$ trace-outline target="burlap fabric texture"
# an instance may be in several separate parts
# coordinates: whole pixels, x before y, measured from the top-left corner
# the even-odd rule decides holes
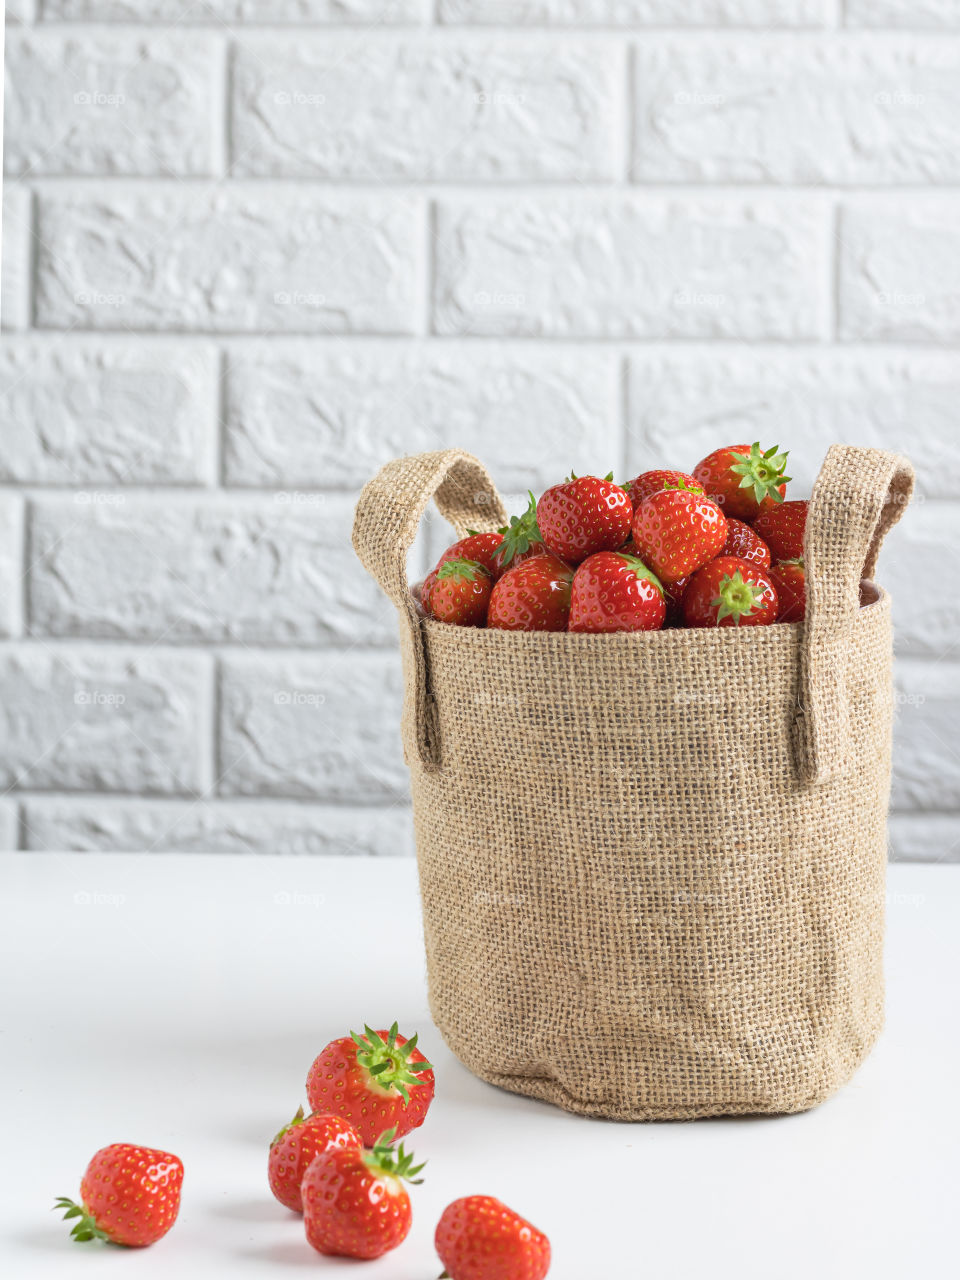
[[[430,496],[458,533],[502,526],[506,514],[484,466],[464,451],[435,452],[391,461],[364,489],[355,514],[354,544],[362,561],[398,609],[405,675],[404,744],[411,777],[432,1016],[451,1049],[482,1080],[588,1115],[630,1120],[800,1111],[822,1101],[849,1078],[874,1044],[883,1019],[882,947],[892,710],[890,600],[871,580],[880,543],[909,500],[914,474],[905,458],[875,450],[834,445],[826,456],[811,499],[805,545],[809,613],[804,624],[592,636],[461,628],[419,618],[406,580],[406,554]]]

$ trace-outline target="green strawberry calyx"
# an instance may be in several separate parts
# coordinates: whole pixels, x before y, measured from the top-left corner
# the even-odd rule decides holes
[[[409,1088],[425,1084],[424,1080],[418,1078],[421,1073],[432,1070],[432,1064],[425,1061],[410,1061],[410,1055],[416,1047],[418,1036],[414,1035],[402,1045],[398,1044],[398,1023],[394,1022],[385,1040],[365,1023],[365,1037],[351,1031],[351,1036],[357,1048],[356,1060],[373,1078],[380,1087],[386,1090],[394,1090],[401,1096],[405,1105],[409,1105]]]
[[[58,1197],[53,1208],[57,1210],[64,1210],[63,1219],[78,1219],[71,1231],[71,1236],[75,1242],[87,1242],[94,1239],[102,1240],[109,1243],[113,1243],[108,1234],[99,1228],[94,1218],[85,1207],[77,1204],[72,1200],[66,1197]]]
[[[732,617],[737,625],[741,618],[751,615],[759,604],[763,595],[763,589],[743,579],[741,571],[737,570],[733,575],[725,575],[719,583],[718,594],[711,602],[712,606],[717,608],[717,622],[727,617]]]
[[[526,553],[532,545],[544,543],[537,521],[537,501],[532,491],[528,491],[529,499],[528,507],[521,516],[511,516],[509,525],[497,530],[502,536],[502,540],[495,553],[497,561],[506,567],[518,554]]]
[[[655,587],[663,598],[664,590],[662,583],[655,573],[646,566],[644,562],[637,557],[625,552],[618,552],[619,557],[634,571],[638,579],[646,579]]]
[[[293,1118],[277,1132],[270,1144],[271,1148],[281,1141],[290,1129],[300,1125],[305,1121],[305,1113],[302,1104]]]
[[[445,562],[437,571],[437,580],[452,579],[456,581],[476,581],[477,577],[489,577],[487,570],[478,562],[465,558],[456,558]]]
[[[785,501],[779,489],[793,478],[785,474],[788,451],[780,453],[778,444],[764,452],[757,441],[751,446],[749,454],[736,453],[732,456],[737,460],[730,466],[730,472],[741,477],[739,487],[743,489],[752,489],[758,504],[769,496],[776,504]]]
[[[424,1180],[415,1176],[423,1170],[426,1162],[414,1165],[414,1154],[406,1152],[402,1142],[394,1146],[396,1127],[391,1127],[380,1136],[372,1148],[364,1150],[362,1159],[368,1168],[379,1176],[390,1177],[400,1181],[406,1181],[419,1186]]]

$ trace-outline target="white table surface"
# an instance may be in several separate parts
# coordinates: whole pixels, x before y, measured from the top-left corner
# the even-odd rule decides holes
[[[2,884],[4,1145],[0,1269],[10,1277],[280,1277],[302,1271],[357,1277],[359,1263],[322,1259],[305,1244],[300,1220],[273,1201],[264,1179],[268,1140],[300,1105],[307,1066],[326,1041],[365,1021],[415,1030],[437,1068],[437,1100],[410,1144],[428,1162],[425,1185],[414,1189],[414,1229],[401,1249],[360,1269],[369,1280],[430,1280],[440,1269],[431,1244],[435,1223],[447,1202],[474,1191],[496,1194],[549,1233],[555,1253],[550,1280],[600,1280],[600,1276],[774,1280],[953,1275],[958,1160],[958,985],[960,981],[960,867],[901,865],[889,869],[888,1028],[853,1083],[818,1109],[796,1117],[629,1125],[587,1120],[477,1081],[448,1052],[428,1019],[414,865],[406,861],[180,855],[18,854],[0,858]],[[94,1150],[116,1140],[168,1148],[182,1157],[187,1171],[180,1219],[169,1236],[153,1248],[135,1251],[72,1244],[65,1224],[49,1208],[56,1195],[76,1195],[83,1169]]]

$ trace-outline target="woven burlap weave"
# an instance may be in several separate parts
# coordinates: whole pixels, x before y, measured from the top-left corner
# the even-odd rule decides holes
[[[360,497],[353,536],[358,554],[400,610],[406,689],[403,740],[410,765],[432,1014],[450,1048],[484,1080],[585,1114],[632,1120],[803,1110],[845,1082],[870,1050],[882,1023],[882,943],[892,707],[890,599],[870,583],[880,542],[909,499],[913,471],[904,459],[881,451],[834,446],[827,455],[812,497],[805,548],[809,599],[807,622],[767,627],[590,636],[467,629],[419,619],[404,574],[407,551],[431,494],[458,533],[503,524],[503,509],[484,468],[466,453],[448,451],[397,460],[385,466]]]

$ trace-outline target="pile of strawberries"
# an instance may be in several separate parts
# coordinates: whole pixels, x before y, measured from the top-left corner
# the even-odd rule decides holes
[[[446,549],[432,572],[412,591],[425,617],[464,626],[530,631],[612,632],[657,630],[666,627],[754,626],[802,620],[805,610],[803,542],[808,502],[785,500],[787,452],[754,444],[720,447],[687,473],[673,470],[648,470],[622,486],[595,476],[575,476],[546,490],[538,501],[531,492],[528,510],[495,533],[470,533]]]
[[[403,1243],[412,1224],[411,1198],[404,1184],[419,1185],[422,1168],[399,1140],[424,1122],[435,1092],[434,1070],[417,1046],[417,1036],[405,1038],[395,1022],[389,1030],[366,1030],[331,1041],[314,1060],[307,1077],[306,1092],[313,1113],[305,1116],[302,1108],[271,1142],[268,1159],[268,1183],[278,1202],[303,1216],[307,1242],[321,1254],[374,1260]],[[61,1196],[54,1206],[75,1222],[71,1234],[80,1243],[95,1239],[126,1246],[152,1245],[170,1230],[178,1216],[184,1169],[180,1158],[165,1151],[120,1143],[102,1149],[93,1156],[81,1182],[81,1204]],[[493,1196],[471,1195],[454,1201],[443,1211],[435,1232],[435,1246],[449,1280],[543,1280],[550,1266],[551,1248],[546,1236]]]

